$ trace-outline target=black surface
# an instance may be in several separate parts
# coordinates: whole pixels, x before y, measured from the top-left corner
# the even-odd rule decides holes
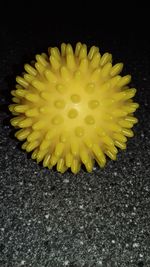
[[[45,5],[46,13],[44,17],[42,7],[38,11],[33,9],[25,16],[19,15],[25,4],[23,1],[22,6],[15,14],[9,7],[10,21],[5,18],[1,23],[0,32],[1,49],[0,54],[0,99],[1,103],[0,122],[0,249],[0,267],[12,267],[29,266],[33,267],[68,266],[72,267],[91,266],[111,267],[115,266],[150,267],[150,111],[149,107],[150,101],[150,59],[148,35],[148,21],[147,10],[140,6],[131,10],[127,5],[124,14],[122,7],[115,13],[110,8],[108,16],[106,10],[92,17],[97,7],[93,8],[83,19],[69,15],[68,20],[63,21],[63,12],[60,20],[58,12],[49,11]],[[30,62],[36,53],[47,51],[47,46],[57,46],[63,41],[74,43],[79,40],[90,45],[97,44],[102,52],[108,51],[112,53],[114,62],[124,62],[125,66],[123,73],[132,73],[132,85],[137,88],[136,100],[140,105],[140,109],[135,113],[140,122],[134,127],[135,137],[129,140],[127,150],[118,154],[117,162],[108,161],[106,168],[102,170],[96,167],[90,175],[83,170],[76,176],[68,172],[62,175],[53,170],[44,169],[28,157],[20,148],[19,143],[13,136],[14,131],[9,123],[10,114],[7,110],[7,106],[10,100],[10,91],[15,83],[15,78],[23,69],[24,62]],[[14,22],[13,17],[18,14],[18,22]],[[26,4],[26,10],[30,7]]]

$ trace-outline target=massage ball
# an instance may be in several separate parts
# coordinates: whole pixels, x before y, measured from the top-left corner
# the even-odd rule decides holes
[[[80,167],[84,165],[87,172],[92,172],[95,162],[102,168],[105,166],[107,159],[115,160],[119,149],[124,150],[126,149],[127,138],[133,137],[133,133],[132,128],[137,121],[134,114],[139,105],[132,100],[137,90],[128,86],[131,80],[131,75],[120,76],[123,67],[123,63],[112,64],[112,55],[107,52],[101,55],[98,47],[92,46],[88,50],[86,45],[78,42],[74,49],[71,44],[62,43],[60,50],[56,47],[49,47],[47,53],[37,54],[34,61],[24,66],[25,72],[16,78],[16,88],[11,91],[13,104],[9,105],[9,109],[14,116],[11,120],[11,125],[17,129],[15,136],[22,142],[23,140],[22,148],[31,154],[32,159],[42,163],[44,167],[53,168],[55,165],[58,172],[64,173],[69,167],[74,174],[80,171]]]

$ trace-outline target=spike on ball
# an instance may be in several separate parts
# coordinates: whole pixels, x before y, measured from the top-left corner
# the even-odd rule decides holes
[[[9,107],[10,111],[16,116],[10,120],[13,127],[20,128],[15,135],[20,141],[24,141],[22,148],[28,152],[32,152],[32,159],[36,159],[38,163],[42,160],[43,166],[51,169],[55,164],[58,171],[64,173],[69,167],[73,173],[79,172],[82,163],[85,165],[87,171],[91,173],[95,160],[100,167],[104,167],[106,163],[106,157],[116,160],[118,149],[126,149],[127,138],[133,136],[132,126],[138,121],[133,114],[139,105],[132,100],[136,92],[136,88],[129,88],[128,85],[131,79],[131,75],[120,76],[123,66],[122,62],[112,65],[112,56],[110,53],[100,54],[98,47],[92,46],[88,52],[86,44],[77,43],[74,51],[71,45],[63,43],[60,51],[57,47],[49,48],[47,54],[36,55],[36,62],[34,64],[25,64],[25,69],[26,73],[16,78],[17,83],[16,89],[11,92],[13,96],[13,103]]]

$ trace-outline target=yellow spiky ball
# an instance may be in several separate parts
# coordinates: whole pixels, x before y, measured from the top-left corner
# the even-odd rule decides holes
[[[16,132],[15,136],[21,141],[26,140],[21,147],[28,152],[32,152],[32,159],[36,159],[38,163],[43,160],[43,166],[51,169],[55,164],[58,171],[64,173],[69,167],[73,173],[77,173],[80,169],[82,162],[85,166],[87,171],[91,173],[95,160],[101,168],[106,164],[106,156],[115,161],[118,148],[125,149],[126,145],[127,137],[133,137],[133,132],[131,129],[137,121],[133,114],[139,105],[131,100],[136,92],[136,88],[130,88],[126,85],[131,81],[131,76],[127,75],[123,77],[119,75],[123,67],[123,63],[119,63],[112,66],[112,54],[106,53],[101,56],[98,47],[93,46],[87,52],[87,46],[78,42],[74,51],[71,45],[63,43],[61,45],[61,53],[57,47],[48,49],[48,54],[43,53],[36,55],[36,61],[31,64],[25,64],[25,69],[26,73],[16,78],[17,83],[16,89],[11,92],[14,97],[12,99],[14,103],[9,106],[10,111],[16,116],[10,120],[13,126],[21,129]]]

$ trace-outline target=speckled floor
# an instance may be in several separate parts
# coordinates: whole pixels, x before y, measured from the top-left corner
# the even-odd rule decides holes
[[[54,170],[50,171],[37,164],[20,149],[19,143],[13,136],[13,130],[10,126],[8,120],[10,115],[7,111],[6,107],[9,102],[9,94],[15,75],[19,73],[21,64],[32,59],[35,52],[41,52],[52,42],[44,32],[42,38],[36,43],[38,33],[27,31],[17,34],[6,27],[1,33],[3,43],[0,67],[1,81],[0,146],[0,267],[51,267],[55,266],[82,267],[90,267],[94,266],[111,267],[115,266],[124,267],[150,267],[150,112],[149,106],[150,95],[149,91],[150,77],[149,44],[143,41],[136,46],[136,40],[130,35],[128,40],[106,38],[104,35],[98,38],[97,33],[85,31],[84,39],[81,33],[71,38],[73,42],[79,39],[85,42],[96,43],[104,50],[111,51],[116,61],[125,61],[125,72],[133,74],[133,85],[137,87],[138,91],[136,99],[140,104],[140,108],[136,114],[139,119],[139,124],[134,127],[135,137],[129,140],[127,150],[118,154],[117,162],[108,161],[106,168],[102,170],[96,166],[92,174],[87,174],[83,168],[79,174],[74,175],[67,171],[63,176]],[[57,43],[69,38],[69,34],[61,32]],[[51,45],[56,45],[56,33]]]

